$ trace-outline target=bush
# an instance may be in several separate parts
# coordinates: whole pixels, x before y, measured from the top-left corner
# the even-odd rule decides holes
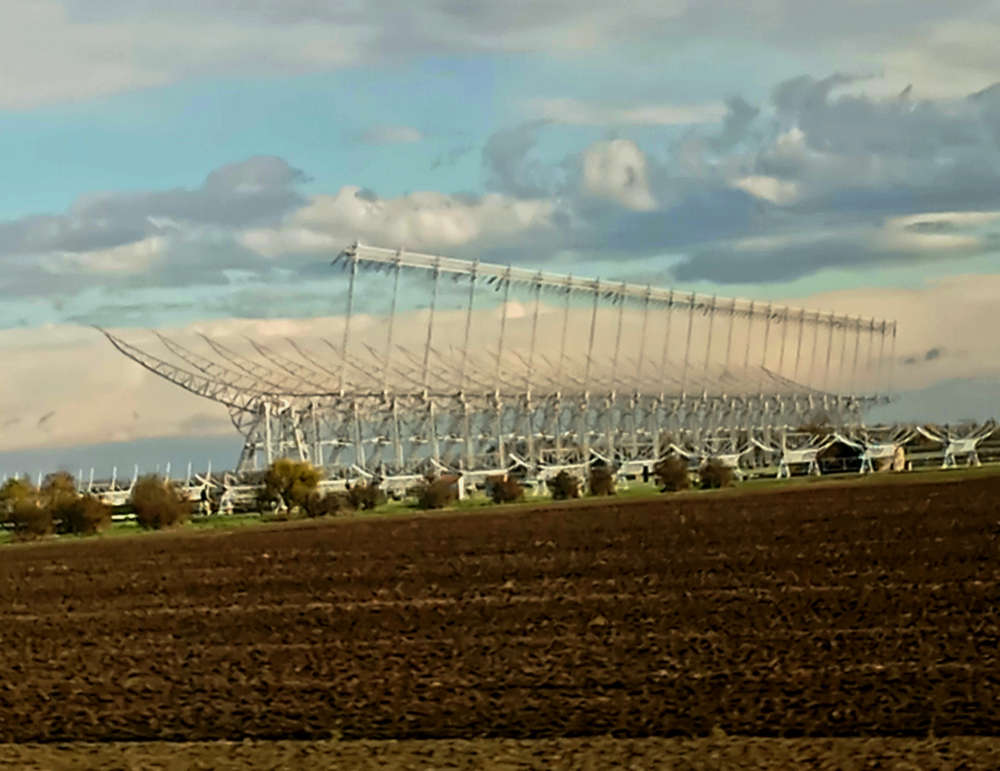
[[[353,510],[347,495],[340,492],[329,492],[324,495],[316,491],[308,498],[303,508],[307,516],[311,518],[342,515]]]
[[[372,510],[385,501],[385,496],[379,488],[377,481],[367,483],[358,483],[349,489],[347,493],[348,499],[352,507],[359,510]]]
[[[27,502],[35,503],[38,499],[38,491],[31,483],[25,480],[16,478],[8,478],[0,488],[0,521],[14,523],[14,513],[18,506]]]
[[[547,484],[553,500],[575,499],[580,497],[580,485],[577,477],[562,469],[555,477],[548,479]]]
[[[38,501],[22,500],[13,505],[10,518],[12,523],[15,537],[19,540],[29,540],[51,534],[53,530],[53,521],[51,511],[39,505]]]
[[[111,512],[109,507],[92,495],[78,496],[70,500],[64,500],[49,509],[54,519],[58,521],[58,532],[65,534],[93,535],[106,528],[111,523]]]
[[[265,507],[283,503],[290,510],[296,507],[305,508],[307,502],[315,493],[322,476],[321,472],[309,463],[283,458],[272,462],[264,477],[264,488],[260,496],[260,501]]]
[[[417,505],[422,509],[441,509],[457,501],[457,477],[447,476],[436,479],[430,479],[419,487],[417,493]]]
[[[703,464],[699,470],[700,485],[702,489],[717,489],[733,485],[735,481],[735,475],[733,469],[725,465],[717,459],[710,459]]]
[[[662,492],[673,492],[690,489],[690,477],[686,460],[675,455],[671,455],[659,461],[654,467],[653,474]]]
[[[189,518],[191,507],[174,485],[155,474],[142,477],[136,483],[132,493],[131,500],[138,524],[145,529],[161,529],[183,523]]]
[[[514,479],[508,476],[498,476],[486,478],[490,498],[495,503],[505,503],[517,501],[523,498],[524,491],[522,486]]]
[[[604,466],[596,466],[591,468],[589,475],[588,484],[590,495],[595,496],[615,495],[615,478],[610,469]]]

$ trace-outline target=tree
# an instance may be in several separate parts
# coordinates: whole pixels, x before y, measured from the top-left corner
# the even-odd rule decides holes
[[[148,529],[160,529],[184,523],[190,515],[191,505],[182,495],[176,486],[159,476],[152,473],[137,480],[132,492],[131,500],[137,521],[141,527]]]
[[[290,510],[297,507],[304,509],[310,498],[316,491],[322,475],[320,471],[307,462],[288,459],[278,459],[270,465],[264,479],[264,489],[260,499],[266,504],[284,504]]]

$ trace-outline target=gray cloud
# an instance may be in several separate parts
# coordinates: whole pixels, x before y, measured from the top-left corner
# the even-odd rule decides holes
[[[710,146],[717,151],[726,151],[744,139],[748,130],[760,113],[759,108],[753,106],[741,97],[737,96],[726,100],[727,111],[720,132],[709,139]]]
[[[293,168],[279,157],[257,156],[242,162],[225,165],[211,172],[199,188],[89,196],[77,200],[64,215],[37,215],[0,223],[0,255],[37,254],[54,251],[79,252],[113,247],[134,242],[148,236],[168,232],[175,224],[235,227],[273,222],[305,201],[294,187],[307,179],[303,172]]]
[[[550,185],[547,179],[551,170],[540,162],[529,157],[531,151],[536,143],[539,132],[548,122],[544,120],[534,120],[514,127],[498,131],[489,137],[482,151],[483,162],[487,173],[489,186],[498,191],[524,197],[536,197],[548,193]]]

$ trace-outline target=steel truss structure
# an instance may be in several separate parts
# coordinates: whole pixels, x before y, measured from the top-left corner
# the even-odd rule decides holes
[[[543,480],[565,468],[576,469],[601,461],[629,474],[674,451],[691,458],[722,457],[735,464],[742,457],[788,449],[787,430],[817,420],[847,433],[860,427],[865,409],[890,397],[895,356],[896,322],[565,275],[354,244],[333,261],[346,271],[346,305],[332,335],[309,343],[291,338],[280,346],[251,339],[238,347],[204,335],[196,347],[157,332],[159,350],[136,346],[119,334],[101,330],[120,353],[182,388],[225,405],[244,443],[237,471],[249,471],[280,457],[293,457],[325,467],[333,479],[381,478],[386,485],[403,485],[429,473],[460,472],[467,481],[519,469],[527,478]],[[358,273],[387,273],[387,314],[362,326],[356,309]],[[399,311],[401,276],[406,276],[406,292],[418,288],[429,304],[420,311]],[[448,291],[461,298],[460,308],[447,311],[438,305]],[[477,310],[487,294],[500,304]]]

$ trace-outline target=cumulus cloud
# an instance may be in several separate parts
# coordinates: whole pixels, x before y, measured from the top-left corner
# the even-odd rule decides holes
[[[280,228],[247,231],[242,238],[245,245],[271,257],[288,252],[307,252],[336,245],[338,249],[355,240],[418,249],[435,249],[475,245],[486,248],[510,239],[523,238],[529,233],[550,228],[554,205],[546,199],[519,199],[497,194],[474,197],[454,196],[433,192],[418,192],[397,198],[381,199],[361,194],[359,187],[347,186],[334,195],[319,195],[293,214]]]
[[[798,197],[799,191],[797,182],[782,180],[775,177],[760,175],[751,175],[737,179],[733,183],[733,187],[743,190],[758,198],[763,199],[775,204],[780,205],[794,202]]]
[[[616,139],[593,144],[585,151],[582,161],[582,177],[584,187],[587,193],[615,201],[625,208],[637,211],[650,211],[658,206],[649,188],[646,156],[634,142],[626,139]]]
[[[94,194],[81,197],[63,214],[34,215],[0,223],[0,259],[9,264],[0,281],[10,292],[58,292],[74,285],[45,278],[102,273],[109,277],[132,275],[158,276],[163,283],[189,283],[193,273],[202,273],[207,269],[218,271],[227,266],[227,256],[233,257],[228,234],[235,230],[278,222],[286,212],[305,203],[296,186],[308,178],[277,157],[260,156],[214,169],[199,187],[158,191]],[[213,252],[213,265],[207,265],[203,254],[191,254],[196,245]]]

